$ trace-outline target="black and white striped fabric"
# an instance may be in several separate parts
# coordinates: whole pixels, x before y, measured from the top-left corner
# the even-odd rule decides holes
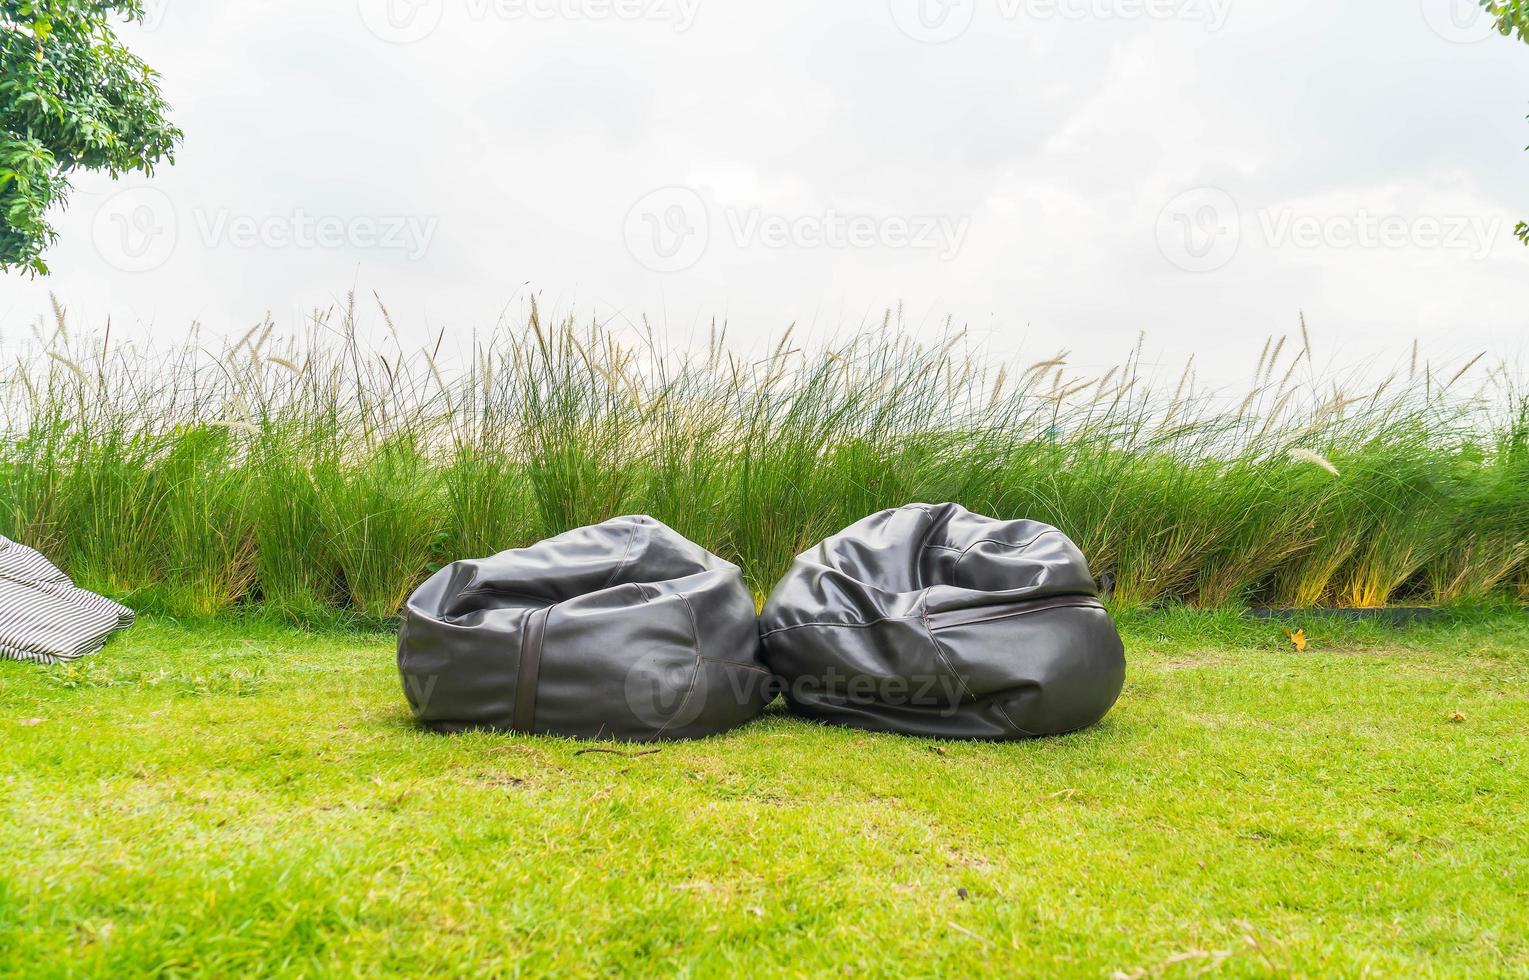
[[[135,618],[131,609],[74,586],[67,576],[36,551],[0,535],[0,658],[51,664],[70,661],[98,652],[111,632],[130,626]]]

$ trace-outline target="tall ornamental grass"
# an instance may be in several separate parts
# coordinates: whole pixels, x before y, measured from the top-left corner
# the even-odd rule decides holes
[[[465,353],[407,349],[382,308],[377,342],[365,341],[354,301],[286,339],[268,322],[225,344],[195,335],[169,352],[73,332],[62,310],[0,375],[0,532],[41,548],[87,587],[174,614],[208,615],[245,605],[300,619],[348,611],[391,617],[422,578],[452,558],[486,555],[623,513],[647,512],[740,565],[759,594],[811,543],[875,510],[915,501],[957,501],[980,513],[1055,523],[1080,544],[1116,604],[1336,606],[1519,601],[1529,598],[1529,403],[1512,372],[1475,361],[1441,372],[1414,360],[1386,382],[1351,391],[1316,372],[1307,333],[1266,343],[1244,393],[1202,391],[1191,368],[1165,385],[1143,370],[1139,347],[1112,370],[1084,377],[1063,354],[1027,365],[989,365],[956,334],[937,346],[907,340],[898,318],[840,344],[807,350],[788,334],[751,358],[736,353],[719,326],[699,350],[666,349],[647,332],[545,318],[533,305],[525,324],[477,338]]]

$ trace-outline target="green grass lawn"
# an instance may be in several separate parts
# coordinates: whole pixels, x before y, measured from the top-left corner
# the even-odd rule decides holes
[[[482,735],[440,737],[414,728],[399,689],[389,636],[363,632],[307,633],[267,624],[143,622],[83,667],[0,666],[0,975],[436,973],[961,974],[984,971],[1085,975],[1529,973],[1529,617],[1508,612],[1407,629],[1311,625],[1311,648],[1296,654],[1273,627],[1223,616],[1137,617],[1126,621],[1130,674],[1118,708],[1098,727],[1076,736],[1012,745],[942,743],[813,727],[778,711],[730,736],[626,758],[558,740]]]

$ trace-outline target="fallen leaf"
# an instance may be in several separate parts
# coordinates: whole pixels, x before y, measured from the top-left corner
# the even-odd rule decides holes
[[[31,718],[27,719],[19,720],[19,724],[24,727],[28,727],[35,726],[42,723],[45,720],[41,718]]]
[[[957,894],[960,900],[967,900],[969,897],[969,893],[967,889],[963,887],[959,887],[957,890]]]
[[[1462,723],[1466,720],[1466,716],[1462,712],[1454,711],[1449,716],[1449,720],[1454,723]]]
[[[1282,630],[1282,634],[1288,639],[1297,652],[1305,652],[1308,645],[1308,639],[1303,629],[1298,629],[1293,631],[1287,630]]]

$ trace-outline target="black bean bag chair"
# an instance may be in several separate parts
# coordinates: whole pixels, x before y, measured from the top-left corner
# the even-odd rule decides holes
[[[760,655],[755,604],[739,570],[650,517],[620,517],[489,558],[454,562],[431,577],[409,598],[399,640],[398,662],[407,698],[421,724],[438,731],[494,730],[628,741],[695,738],[726,731],[755,717],[775,691]]]
[[[1079,549],[1056,528],[1030,521],[1001,521],[977,515],[955,504],[916,504],[872,515],[799,556],[765,604],[760,623],[766,661],[777,675],[790,708],[803,716],[849,727],[943,738],[1006,740],[1058,734],[1083,728],[1101,719],[1116,701],[1124,682],[1124,649]]]

